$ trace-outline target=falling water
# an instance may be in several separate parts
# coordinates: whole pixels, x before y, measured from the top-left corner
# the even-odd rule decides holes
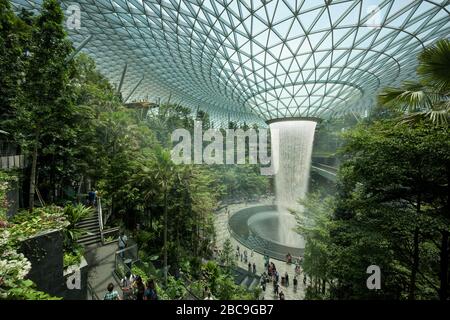
[[[312,151],[316,122],[302,120],[296,121],[292,121],[283,121],[270,124],[272,145],[272,157],[276,171],[275,180],[276,198],[279,216],[278,232],[280,241],[288,245],[297,246],[302,242],[297,233],[291,230],[297,225],[294,216],[290,214],[288,209],[301,210],[298,200],[306,195],[310,172]]]

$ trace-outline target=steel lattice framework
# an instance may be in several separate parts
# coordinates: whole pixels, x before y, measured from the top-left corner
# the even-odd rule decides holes
[[[382,87],[396,85],[406,79],[414,79],[418,53],[426,46],[450,34],[450,1],[398,0],[373,1],[369,0],[243,0],[82,0],[63,3],[66,9],[71,4],[79,5],[81,13],[81,29],[68,31],[75,44],[79,45],[92,36],[83,49],[95,59],[101,71],[114,83],[119,83],[126,64],[127,72],[122,91],[129,101],[148,100],[169,101],[209,112],[217,121],[260,122],[277,118],[296,117],[329,117],[350,111],[363,112],[373,105],[377,93]],[[43,1],[12,1],[16,7],[36,8]]]

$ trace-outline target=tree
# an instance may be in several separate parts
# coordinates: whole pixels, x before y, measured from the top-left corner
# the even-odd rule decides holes
[[[418,119],[428,119],[437,125],[447,126],[448,122],[450,107],[450,39],[442,39],[432,46],[424,50],[419,56],[419,65],[417,71],[420,78],[418,82],[405,82],[401,88],[386,88],[379,96],[379,100],[381,104],[409,113],[403,118],[403,121],[415,121]]]
[[[230,239],[226,239],[224,243],[220,258],[226,268],[230,269],[235,266],[235,261],[233,251],[233,247]]]
[[[24,73],[26,69],[27,55],[27,43],[29,40],[31,27],[21,19],[15,15],[11,7],[10,1],[6,0],[1,0],[0,3],[0,91],[0,114],[2,115],[0,119],[0,126],[4,129],[8,129],[8,124],[4,121],[12,119],[15,115],[15,108],[21,93],[21,83],[24,79]]]
[[[34,21],[31,36],[28,61],[25,80],[22,87],[23,91],[17,111],[17,127],[21,128],[17,137],[31,154],[31,164],[29,196],[29,209],[33,211],[39,151],[46,147],[52,149],[48,144],[48,140],[58,136],[71,134],[71,123],[62,121],[66,116],[69,120],[74,111],[72,103],[66,93],[69,82],[70,70],[67,65],[66,60],[72,51],[72,47],[66,36],[63,26],[64,14],[57,0],[45,0],[42,5],[41,13]]]
[[[448,232],[449,220],[447,209],[448,199],[449,142],[446,137],[448,133],[445,128],[429,126],[423,121],[410,125],[393,125],[392,121],[381,121],[368,126],[361,126],[347,134],[347,141],[343,150],[344,160],[340,170],[339,194],[336,212],[336,218],[347,226],[352,226],[350,230],[355,234],[357,230],[363,231],[367,236],[381,237],[377,242],[388,252],[393,251],[398,258],[389,262],[388,269],[392,269],[394,265],[406,271],[410,282],[406,284],[409,299],[416,299],[418,289],[423,297],[428,287],[437,291],[448,290],[436,287],[437,279],[442,279],[448,272],[448,268],[440,271],[440,275],[428,274],[427,266],[421,263],[428,255],[433,254],[430,245],[436,245],[441,251],[440,244],[435,242],[437,234],[441,232]],[[448,242],[444,248],[448,252]],[[341,233],[334,241],[342,237]]]

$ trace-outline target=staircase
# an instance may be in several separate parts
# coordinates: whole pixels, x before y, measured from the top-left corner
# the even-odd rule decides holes
[[[84,246],[101,243],[101,237],[99,217],[96,211],[93,215],[85,218],[75,225],[82,230],[82,234],[77,242]]]

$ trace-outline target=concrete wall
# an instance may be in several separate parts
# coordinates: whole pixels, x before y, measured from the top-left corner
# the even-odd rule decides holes
[[[63,262],[63,236],[61,230],[52,230],[39,234],[23,242],[20,251],[30,260],[32,267],[27,277],[35,283],[38,289],[47,293],[53,296],[62,297],[65,299],[87,299],[87,262],[82,262],[80,274],[80,288],[70,290],[67,285],[67,279],[73,274],[69,272],[64,273]]]

